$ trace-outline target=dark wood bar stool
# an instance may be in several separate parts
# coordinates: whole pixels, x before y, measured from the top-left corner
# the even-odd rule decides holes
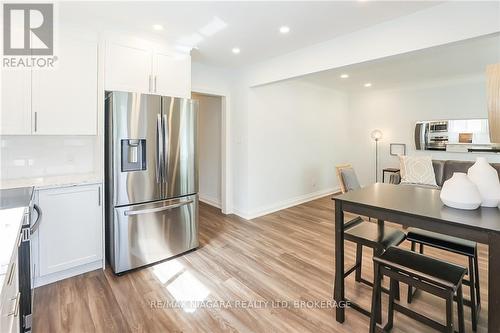
[[[390,331],[393,325],[395,310],[413,319],[423,323],[439,331],[450,333],[454,332],[453,313],[454,298],[456,297],[458,306],[458,313],[459,333],[465,332],[462,289],[462,279],[467,272],[466,268],[396,247],[390,247],[380,256],[374,257],[375,283],[372,298],[372,313],[370,323],[370,333]],[[396,282],[404,283],[442,298],[446,301],[446,325],[442,324],[395,302]],[[375,314],[379,311],[381,294],[381,279],[384,275],[390,277],[390,288],[388,310],[388,319],[385,326],[379,325]]]
[[[344,275],[344,279],[355,271],[355,281],[373,287],[373,282],[362,278],[362,268],[363,246],[371,248],[374,256],[381,255],[385,250],[391,246],[397,246],[405,240],[406,234],[400,230],[392,227],[384,226],[382,222],[378,223],[366,222],[360,216],[344,224],[344,237],[346,241],[350,241],[356,243],[356,261],[354,265],[345,271]],[[349,300],[351,307],[370,317],[371,312],[363,308],[351,300]],[[399,301],[399,283],[396,287],[396,297]],[[389,290],[382,288],[382,291],[389,293]],[[379,311],[378,320],[381,317]]]
[[[419,252],[424,254],[424,245],[440,249],[468,257],[468,279],[464,279],[463,284],[469,286],[471,299],[464,299],[464,304],[471,307],[471,314],[472,330],[477,331],[477,320],[481,302],[480,297],[480,282],[479,277],[478,254],[477,243],[475,242],[437,233],[413,228],[409,228],[407,238],[411,243],[412,252],[416,250],[416,243],[419,243]],[[409,285],[407,303],[411,303],[414,295],[413,288]]]
[[[383,221],[377,221],[377,223],[366,222],[360,216],[344,224],[344,239],[356,243],[356,261],[354,266],[346,270],[344,274],[344,279],[355,271],[355,281],[373,287],[373,282],[362,278],[362,270],[363,246],[371,248],[374,256],[382,254],[389,246],[396,246],[405,240],[406,234],[402,231],[398,229],[386,226]],[[341,192],[344,193],[361,189],[360,185],[355,172],[350,164],[336,165],[336,172]],[[351,300],[349,300],[351,307],[356,310],[367,316],[371,316],[371,311],[368,311]],[[381,321],[381,312],[377,312],[377,322]],[[399,285],[398,283],[396,296],[399,301]],[[389,290],[382,288],[384,292],[389,293]]]

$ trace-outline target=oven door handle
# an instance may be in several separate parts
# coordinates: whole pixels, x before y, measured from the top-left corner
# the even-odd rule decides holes
[[[37,218],[33,224],[30,229],[30,233],[33,234],[38,228],[42,219],[42,211],[40,207],[36,204],[34,204],[33,207],[34,209],[37,213]]]

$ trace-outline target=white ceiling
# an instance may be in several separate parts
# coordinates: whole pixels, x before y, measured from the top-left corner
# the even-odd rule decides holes
[[[461,78],[468,78],[475,76],[484,78],[486,65],[500,62],[500,34],[495,34],[450,44],[367,62],[316,73],[304,76],[299,79],[315,84],[346,92],[364,92],[379,89],[391,89],[406,86],[410,86],[437,81]],[[340,74],[348,74],[350,78],[344,79],[340,78]],[[370,88],[363,87],[366,82],[373,83]]]
[[[146,2],[131,2],[116,1],[112,2],[59,2],[59,17],[62,22],[67,21],[99,29],[114,29],[162,39],[181,46],[196,46],[192,53],[194,61],[217,66],[240,66],[255,63],[342,35],[421,10],[440,3],[435,1],[368,1],[292,2]],[[213,22],[226,27],[211,35],[200,32]],[[278,30],[281,25],[287,25],[292,30],[286,35],[279,34]],[[153,31],[152,24],[162,24],[164,31]],[[235,55],[230,51],[234,46],[241,49],[240,55]]]

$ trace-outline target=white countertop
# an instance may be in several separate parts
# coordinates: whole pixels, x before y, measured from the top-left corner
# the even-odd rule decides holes
[[[23,220],[23,216],[27,207],[19,207],[15,208],[0,210],[0,288],[2,288],[4,280],[6,276],[10,260],[14,251],[17,250],[17,246],[16,242],[21,229],[21,225]]]
[[[475,146],[492,146],[492,144],[484,143],[463,143],[457,142],[454,142],[450,143],[446,143],[446,145],[458,145]]]
[[[2,180],[0,183],[0,189],[34,186],[37,189],[42,189],[62,187],[81,185],[102,183],[102,177],[95,174],[81,174],[77,175],[51,176],[43,177],[29,178],[25,178]]]

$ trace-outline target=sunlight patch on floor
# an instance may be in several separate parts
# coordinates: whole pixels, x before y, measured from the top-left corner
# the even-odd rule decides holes
[[[204,285],[177,260],[173,259],[156,265],[153,268],[153,272],[157,279],[164,285],[170,294],[174,297],[175,301],[182,305],[183,310],[188,313],[192,313],[195,312],[199,303],[205,300],[210,293],[209,289]]]
[[[192,313],[196,311],[196,304],[205,300],[210,293],[210,291],[193,275],[189,272],[185,271],[171,283],[167,285],[167,289],[177,302],[184,303],[183,309],[185,312]]]
[[[153,267],[153,271],[155,275],[160,281],[163,284],[167,283],[167,282],[184,269],[184,267],[178,260],[174,259],[156,265]]]

